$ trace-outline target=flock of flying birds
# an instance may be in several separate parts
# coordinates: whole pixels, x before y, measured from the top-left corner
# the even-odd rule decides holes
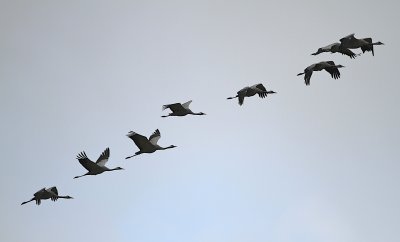
[[[363,53],[371,51],[374,56],[374,45],[383,45],[383,42],[372,42],[371,38],[356,39],[352,34],[340,39],[340,43],[334,43],[324,47],[319,48],[313,55],[317,55],[324,52],[339,53],[346,55],[353,59],[362,54],[356,54],[350,50],[361,48]],[[135,144],[139,150],[133,155],[126,157],[126,159],[145,153],[152,153],[158,150],[163,150],[175,148],[175,144],[165,147],[158,146],[158,141],[162,135],[158,129],[147,138],[147,137],[131,131],[127,135]],[[110,149],[106,148],[95,162],[89,159],[84,151],[78,154],[76,158],[79,162],[87,171],[84,175],[76,176],[74,178],[90,175],[97,175],[107,171],[120,170],[124,168],[118,167],[111,169],[105,166],[110,156]],[[337,65],[332,61],[323,61],[309,66],[302,72],[297,75],[304,75],[305,84],[310,86],[310,80],[313,72],[324,70],[328,72],[335,79],[340,78],[340,73],[338,69],[345,66]],[[261,98],[265,98],[269,94],[273,94],[277,92],[267,90],[262,83],[248,87],[246,87],[238,91],[236,96],[226,98],[231,99],[238,98],[238,104],[243,106],[244,98],[253,96],[257,94]],[[34,201],[40,206],[42,200],[51,199],[53,202],[60,198],[69,199],[73,198],[70,196],[60,196],[55,186],[48,189],[44,188],[35,193],[33,198],[20,204],[22,205]],[[190,110],[189,106],[192,100],[182,104],[178,103],[163,105],[162,110],[170,109],[171,113],[160,117],[195,115],[206,115],[202,112],[196,113]]]

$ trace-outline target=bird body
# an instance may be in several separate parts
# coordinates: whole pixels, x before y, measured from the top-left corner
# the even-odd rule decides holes
[[[317,55],[324,52],[336,53],[340,53],[344,55],[346,55],[353,59],[354,58],[360,54],[356,54],[353,52],[348,48],[344,48],[342,44],[340,43],[334,43],[320,48],[314,53],[311,54],[313,55]]]
[[[121,170],[124,168],[118,167],[111,169],[105,166],[108,160],[110,155],[110,151],[107,147],[100,156],[96,162],[94,162],[89,159],[84,151],[78,154],[77,158],[80,164],[88,171],[86,174],[79,176],[73,178],[77,178],[88,175],[97,175],[102,173],[106,171]]]
[[[167,147],[162,147],[157,144],[157,143],[161,136],[160,132],[158,129],[148,138],[135,132],[131,131],[126,136],[133,140],[135,144],[139,149],[134,155],[126,157],[126,159],[128,159],[141,154],[146,153],[153,153],[158,150],[164,150],[177,147],[175,145],[171,145]]]
[[[68,196],[62,196],[58,195],[58,191],[56,187],[54,185],[53,187],[46,189],[47,188],[43,188],[34,194],[32,199],[21,203],[21,205],[23,205],[32,201],[35,201],[37,205],[39,205],[41,204],[41,200],[52,199],[50,200],[55,201],[59,199],[59,198],[68,199],[72,199],[72,197]]]
[[[309,66],[304,70],[305,71],[296,75],[303,75],[304,73],[305,77],[304,76],[305,83],[306,85],[310,85],[310,81],[313,71],[318,71],[325,70],[331,74],[332,78],[336,79],[340,78],[340,73],[338,69],[343,67],[345,67],[341,65],[337,65],[332,61],[321,61],[323,62],[316,63]]]
[[[173,112],[161,117],[176,116],[185,116],[190,114],[191,115],[206,115],[203,112],[195,113],[191,110],[190,111],[189,105],[191,104],[192,100],[182,104],[181,103],[177,103],[171,104],[163,105],[162,110],[169,109]]]
[[[271,91],[267,91],[263,84],[259,83],[252,86],[249,86],[245,87],[238,91],[236,96],[232,97],[228,97],[227,99],[231,99],[238,98],[239,105],[243,105],[244,99],[246,97],[250,97],[255,95],[258,94],[260,98],[264,98],[267,97],[267,94],[272,94],[277,92]]]
[[[361,48],[364,54],[367,51],[371,51],[373,56],[374,56],[374,45],[383,45],[385,44],[379,41],[374,43],[372,42],[372,38],[365,38],[361,39],[355,38],[355,34],[351,34],[347,36],[340,39],[341,44],[344,48],[353,49]]]

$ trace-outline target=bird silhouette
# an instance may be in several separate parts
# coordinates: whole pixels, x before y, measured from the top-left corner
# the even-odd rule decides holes
[[[336,79],[340,78],[340,73],[338,69],[338,68],[342,68],[345,67],[341,65],[337,65],[332,61],[321,61],[323,62],[316,63],[307,67],[304,71],[304,72],[297,74],[297,76],[303,75],[304,73],[305,77],[304,76],[305,83],[306,85],[310,85],[310,81],[313,71],[318,71],[325,70],[331,74],[332,78]]]
[[[243,105],[245,96],[246,97],[250,97],[255,95],[258,94],[260,98],[264,98],[267,97],[267,94],[273,94],[277,92],[271,91],[267,91],[263,84],[259,83],[249,87],[250,86],[245,87],[238,91],[236,96],[226,98],[229,99],[239,98],[238,99],[238,101],[239,105]]]
[[[96,162],[94,162],[89,159],[84,151],[77,155],[77,158],[80,164],[88,171],[86,174],[79,176],[75,176],[74,179],[88,175],[97,175],[102,173],[106,171],[121,170],[124,168],[118,167],[111,169],[110,169],[104,165],[108,162],[108,160],[110,155],[110,151],[107,147],[100,156]]]
[[[34,194],[32,199],[29,200],[21,203],[21,205],[23,205],[32,201],[35,201],[37,205],[39,205],[41,204],[41,200],[52,199],[50,200],[55,201],[59,199],[59,198],[68,199],[72,199],[72,197],[68,196],[64,196],[58,195],[58,191],[56,187],[54,185],[53,187],[46,189],[47,188],[43,188]]]
[[[162,147],[157,144],[157,143],[161,136],[160,132],[158,129],[148,138],[135,132],[131,131],[126,136],[133,140],[135,144],[139,149],[134,155],[126,157],[126,159],[128,159],[141,154],[144,153],[152,153],[158,150],[164,150],[177,147],[178,146],[172,145],[171,145],[167,147]]]
[[[171,104],[163,105],[162,110],[169,109],[173,112],[161,117],[178,116],[194,115],[204,115],[206,114],[202,112],[194,113],[194,112],[190,110],[189,105],[191,104],[192,100],[182,104],[181,103],[177,103]]]

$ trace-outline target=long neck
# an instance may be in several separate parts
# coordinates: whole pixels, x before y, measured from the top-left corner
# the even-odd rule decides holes
[[[238,95],[232,97],[228,97],[227,99],[231,99],[238,98]]]
[[[119,167],[115,167],[117,168],[109,169],[108,170],[108,171],[121,170]]]
[[[72,197],[68,196],[57,196],[57,198],[70,199]]]
[[[30,202],[35,200],[35,198],[31,198],[33,199],[26,201],[20,204],[23,205]]]
[[[82,177],[87,175],[89,174],[85,174],[80,176],[75,176],[74,179]]]

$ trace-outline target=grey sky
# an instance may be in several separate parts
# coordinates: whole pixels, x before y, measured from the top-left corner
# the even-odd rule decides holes
[[[269,241],[296,242],[332,241],[395,242],[400,237],[399,146],[400,128],[398,61],[400,36],[397,24],[400,20],[396,1],[212,1],[3,1],[0,8],[0,87],[2,167],[1,172],[0,241],[68,241],[207,242],[236,241],[259,242]],[[375,48],[375,57],[367,53],[353,60],[337,54],[309,55],[319,48],[351,33],[356,33],[356,37],[371,37],[386,44]],[[124,160],[138,150],[125,135],[130,130],[149,136],[157,127],[161,132],[160,145],[175,144],[178,148]],[[107,146],[112,150],[108,167],[122,166],[125,170],[72,180],[74,176],[86,173],[75,158],[83,149],[91,159],[96,159]],[[325,72],[314,73],[309,87],[305,87],[303,77],[295,76],[309,65],[322,60],[332,60],[343,65],[340,79],[334,80]],[[256,97],[246,99],[244,106],[239,107],[236,100],[225,100],[241,88],[259,82],[278,93],[262,100]],[[191,110],[206,112],[207,116],[161,119],[161,106],[166,103],[192,101]],[[60,194],[74,196],[74,200],[45,201],[38,207],[33,203],[19,206],[37,190],[56,184]]]

